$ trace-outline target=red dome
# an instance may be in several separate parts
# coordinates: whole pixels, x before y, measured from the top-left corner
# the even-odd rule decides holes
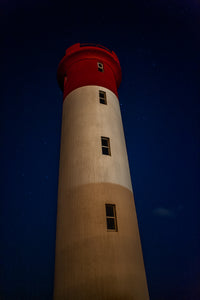
[[[57,75],[57,79],[60,87],[64,92],[64,98],[73,90],[79,87],[89,85],[93,85],[102,86],[111,90],[117,95],[117,89],[121,82],[121,69],[119,61],[117,55],[113,52],[103,46],[99,45],[91,44],[83,44],[77,43],[67,49],[65,55],[61,61],[58,67]],[[99,63],[103,69],[98,70]]]

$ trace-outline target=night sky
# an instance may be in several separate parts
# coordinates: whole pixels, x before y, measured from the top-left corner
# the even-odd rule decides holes
[[[53,287],[57,197],[62,108],[62,94],[56,80],[57,67],[67,48],[76,42],[91,42],[101,44],[116,52],[122,66],[122,81],[119,91],[119,96],[126,140],[138,219],[149,291],[151,300],[200,300],[200,236],[199,232],[200,188],[199,182],[200,174],[200,83],[200,0],[146,0],[113,2],[109,1],[83,1],[79,4],[75,1],[49,0],[3,0],[0,4],[1,50],[0,145],[1,181],[0,204],[0,299],[31,300],[35,299],[52,300]]]

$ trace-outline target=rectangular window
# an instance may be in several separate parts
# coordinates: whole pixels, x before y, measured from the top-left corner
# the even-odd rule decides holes
[[[106,217],[107,227],[108,231],[118,231],[117,224],[116,212],[116,208],[115,204],[108,204],[104,205],[106,206]]]
[[[106,93],[106,92],[100,90],[99,93],[99,100],[101,104],[107,104]]]
[[[107,137],[101,137],[102,152],[103,155],[111,155],[110,144],[110,139]]]
[[[104,72],[104,68],[103,63],[98,62],[97,64],[98,68],[98,71],[103,72]]]

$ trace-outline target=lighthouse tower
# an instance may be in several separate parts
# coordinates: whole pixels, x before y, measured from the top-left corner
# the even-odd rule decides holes
[[[125,141],[117,90],[121,81],[121,70],[118,58],[114,52],[100,45],[88,44],[75,44],[67,49],[65,55],[58,66],[58,83],[64,94],[59,177],[57,219],[55,271],[54,292],[54,300],[129,300],[145,300],[149,298],[134,201]]]

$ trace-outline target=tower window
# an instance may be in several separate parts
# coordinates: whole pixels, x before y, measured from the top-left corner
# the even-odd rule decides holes
[[[99,100],[101,104],[107,104],[106,94],[107,93],[103,91],[99,91]]]
[[[98,70],[98,71],[103,72],[104,72],[104,68],[103,63],[97,62]]]
[[[110,144],[110,139],[107,137],[101,137],[102,152],[102,154],[107,155],[111,155]]]
[[[116,208],[115,204],[105,204],[106,210],[106,215],[107,229],[110,231],[118,231],[117,224],[116,212]]]

